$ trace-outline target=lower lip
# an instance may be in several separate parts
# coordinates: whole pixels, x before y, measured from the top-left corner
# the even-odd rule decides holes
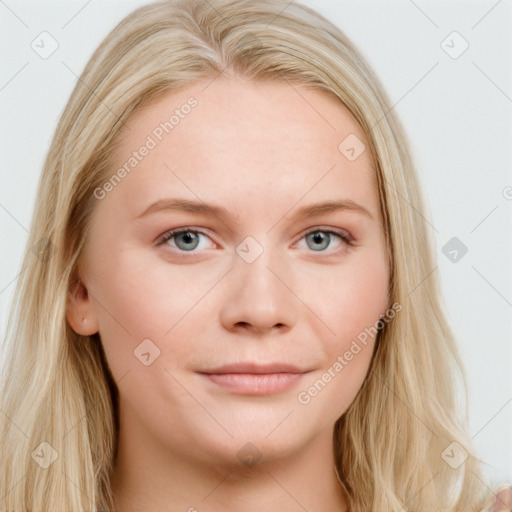
[[[219,386],[238,394],[255,395],[265,395],[281,393],[293,388],[304,374],[289,373],[255,374],[231,373],[229,374],[201,374],[209,380]]]

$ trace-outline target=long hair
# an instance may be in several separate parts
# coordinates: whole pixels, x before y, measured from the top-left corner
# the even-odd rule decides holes
[[[333,438],[337,470],[353,512],[387,512],[480,511],[485,497],[481,464],[467,435],[467,381],[440,295],[433,246],[417,177],[404,132],[379,81],[355,47],[338,28],[309,7],[283,0],[166,0],[142,6],[120,22],[95,51],[78,80],[57,127],[41,175],[30,232],[8,324],[0,404],[0,510],[12,512],[42,511],[67,512],[114,510],[110,482],[116,452],[118,395],[98,335],[80,337],[66,323],[66,303],[77,278],[77,264],[96,202],[94,191],[108,178],[118,134],[132,112],[163,94],[223,73],[255,80],[272,79],[304,84],[332,94],[350,111],[365,132],[374,162],[387,248],[390,256],[389,302],[401,304],[402,310],[379,331],[378,340],[366,379],[352,404],[336,423]],[[457,468],[449,458],[468,456]]]

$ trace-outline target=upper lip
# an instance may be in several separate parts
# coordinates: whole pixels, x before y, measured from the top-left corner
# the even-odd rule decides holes
[[[224,365],[210,369],[201,371],[198,373],[215,374],[234,374],[238,373],[243,374],[263,374],[286,373],[303,374],[311,370],[305,370],[290,364],[275,362],[277,363],[268,363],[262,364],[251,362],[242,362],[240,363],[230,364]]]

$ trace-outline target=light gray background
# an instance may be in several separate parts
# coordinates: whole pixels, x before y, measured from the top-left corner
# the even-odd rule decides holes
[[[489,464],[488,473],[495,482],[512,482],[512,193],[511,154],[512,136],[511,47],[512,14],[511,1],[363,1],[304,0],[339,26],[362,51],[382,81],[410,139],[430,211],[430,224],[435,236],[439,262],[433,272],[439,272],[449,320],[456,333],[470,379],[470,433],[482,458]],[[19,272],[39,176],[56,124],[80,72],[96,47],[118,21],[145,1],[68,0],[64,2],[0,0],[0,107],[1,116],[0,213],[1,245],[0,276],[0,328],[3,334],[15,284]],[[30,45],[45,30],[58,42],[58,49],[46,59],[41,58]],[[466,245],[469,251],[456,262],[451,262],[441,249],[454,236]],[[470,47],[456,59],[447,54],[442,46],[450,45],[452,54],[462,47],[463,41],[451,32],[457,31]]]

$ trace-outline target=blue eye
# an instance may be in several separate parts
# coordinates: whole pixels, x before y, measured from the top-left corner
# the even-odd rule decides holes
[[[157,241],[157,245],[168,244],[171,248],[175,249],[179,252],[199,252],[195,249],[206,249],[208,246],[201,245],[202,238],[212,241],[206,233],[197,230],[186,228],[178,228],[164,233]],[[294,246],[296,246],[305,239],[307,248],[315,252],[324,252],[333,245],[333,240],[337,241],[338,250],[340,245],[351,245],[353,241],[352,237],[344,230],[339,232],[329,229],[323,229],[317,227],[304,235]],[[336,247],[334,250],[328,252],[336,252]]]
[[[177,229],[166,232],[160,239],[158,243],[159,245],[171,241],[174,243],[168,244],[173,247],[186,252],[194,251],[199,245],[201,236],[208,238],[206,234],[198,231],[185,228],[186,229]]]
[[[316,252],[323,252],[332,245],[332,238],[336,239],[343,244],[350,245],[353,240],[348,233],[332,231],[334,230],[316,228],[316,229],[310,231],[302,238],[306,240],[306,246]]]
[[[321,250],[326,249],[329,245],[331,241],[331,234],[319,231],[308,234],[306,237],[306,242],[310,241],[314,245],[317,247],[311,247],[308,243],[308,246],[314,250]]]

